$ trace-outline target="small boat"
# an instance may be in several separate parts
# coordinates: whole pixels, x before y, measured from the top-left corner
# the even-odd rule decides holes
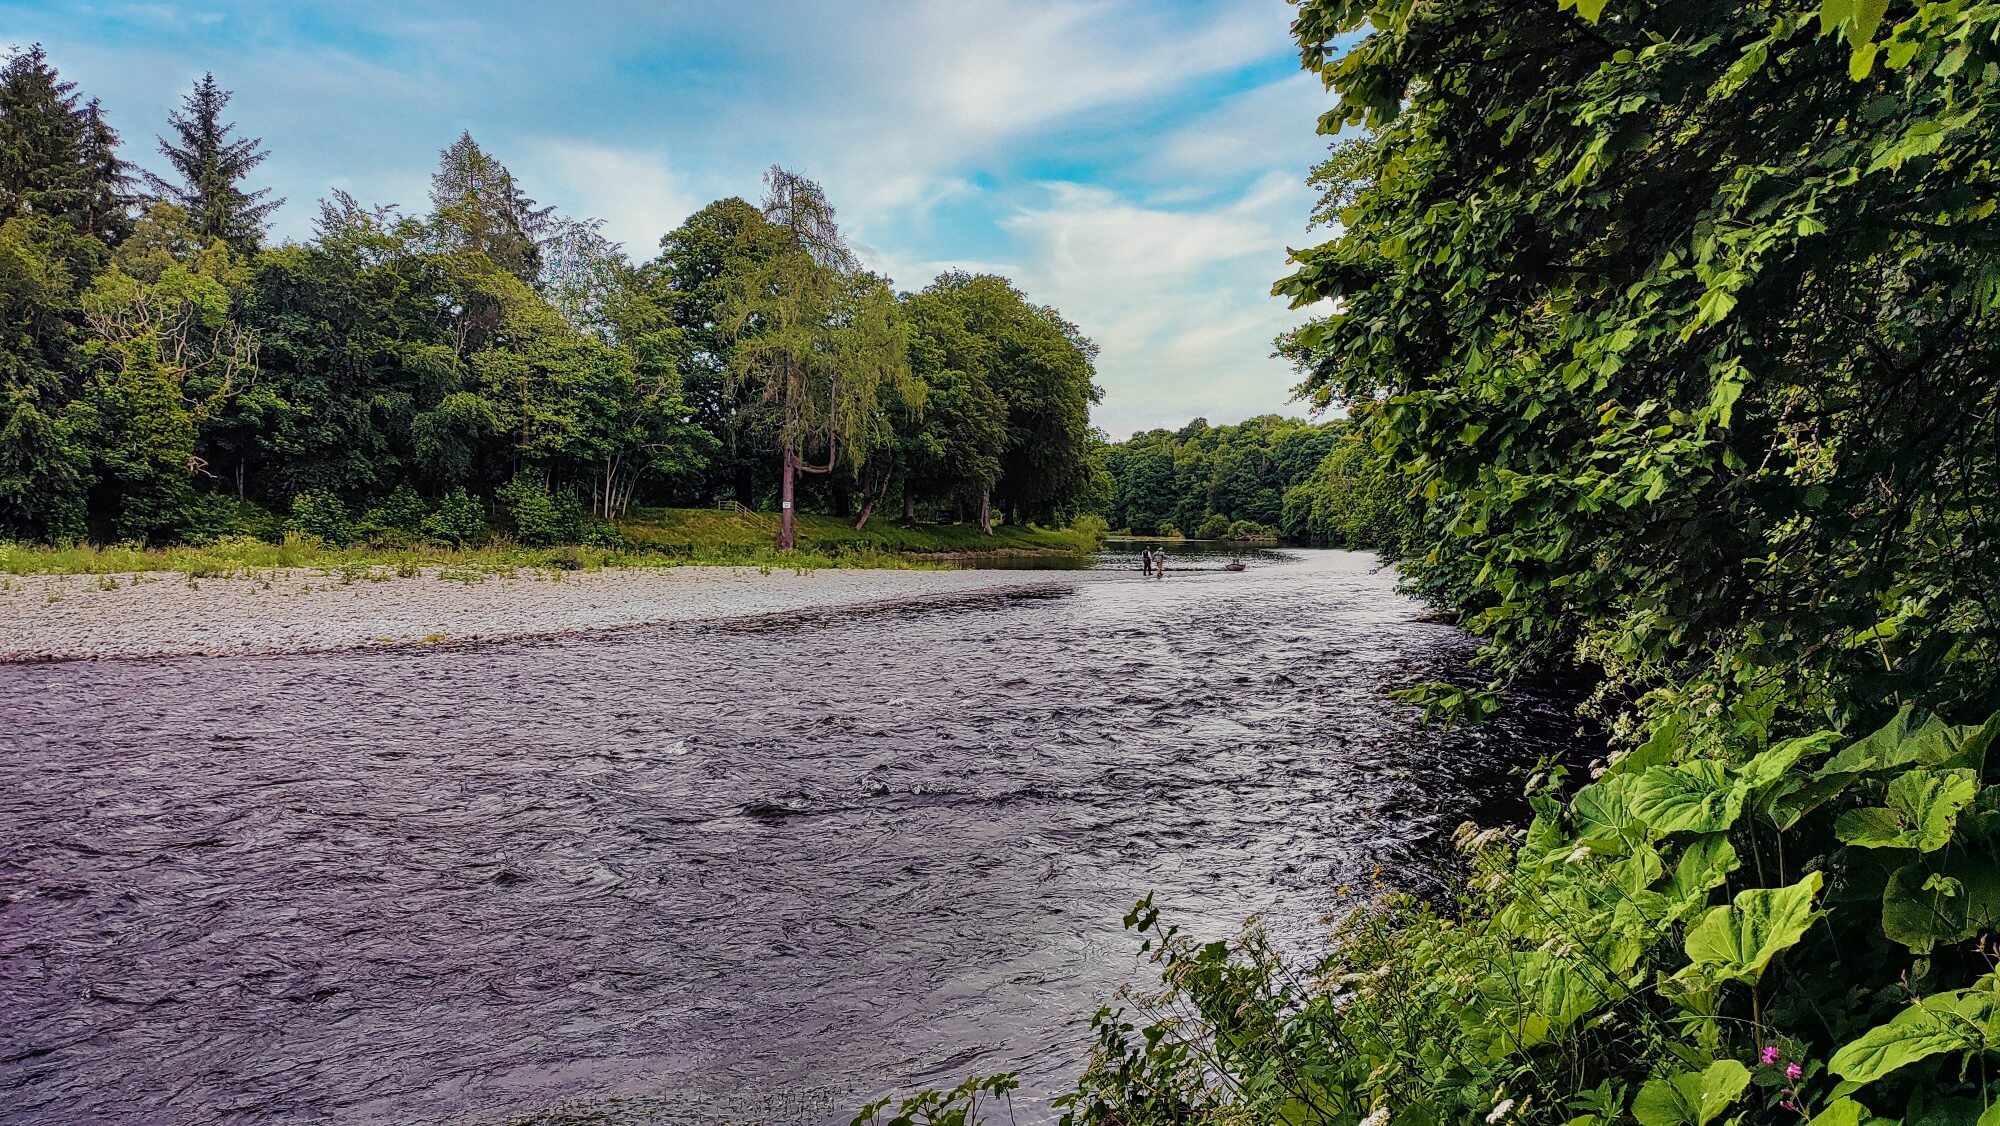
[[[1221,569],[1230,572],[1241,572],[1246,570],[1247,565],[1242,559],[1237,559],[1224,564]]]

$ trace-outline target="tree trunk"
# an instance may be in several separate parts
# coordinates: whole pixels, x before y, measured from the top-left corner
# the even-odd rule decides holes
[[[979,509],[979,526],[982,534],[989,536],[993,534],[991,517],[991,504],[990,489],[982,490]]]
[[[781,506],[780,527],[776,543],[777,551],[792,551],[795,541],[794,516],[794,482],[796,467],[796,456],[788,446],[783,453],[781,479]]]
[[[246,501],[246,467],[247,456],[239,456],[239,462],[236,474],[236,487],[237,497],[240,505]]]
[[[858,531],[864,529],[872,514],[875,504],[875,499],[871,496],[864,495],[864,501],[860,511],[852,525],[853,529]]]
[[[903,520],[905,524],[913,525],[916,519],[914,497],[906,486],[903,496]]]

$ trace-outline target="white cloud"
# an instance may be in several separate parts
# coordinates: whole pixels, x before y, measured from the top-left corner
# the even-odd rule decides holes
[[[650,259],[656,252],[658,240],[706,202],[662,154],[559,139],[546,139],[529,145],[516,167],[533,170],[527,183],[546,202],[556,203],[564,214],[602,219],[604,235],[623,245],[628,256],[636,260]]]
[[[1020,242],[1025,264],[1017,279],[1036,297],[1054,302],[1102,345],[1098,374],[1107,394],[1095,420],[1116,438],[1151,426],[1176,426],[1198,414],[1219,422],[1287,408],[1294,377],[1285,363],[1269,357],[1272,339],[1302,319],[1280,299],[1267,296],[1271,284],[1284,273],[1286,248],[1304,241],[1303,219],[1312,195],[1295,177],[1273,170],[1240,194],[1208,207],[1171,207],[1137,201],[1102,188],[1050,184],[1047,204],[1022,210],[1003,224]]]

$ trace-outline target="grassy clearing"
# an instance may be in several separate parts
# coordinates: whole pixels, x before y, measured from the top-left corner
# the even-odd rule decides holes
[[[835,517],[801,515],[797,521],[798,550],[781,554],[772,548],[777,518],[699,509],[643,509],[617,526],[614,543],[531,548],[505,540],[469,547],[376,544],[336,546],[292,533],[278,543],[247,536],[227,537],[207,545],[148,548],[131,545],[54,547],[0,542],[0,574],[110,574],[172,571],[199,577],[255,575],[290,569],[315,570],[353,580],[438,569],[440,576],[464,582],[522,569],[559,571],[594,570],[608,567],[747,566],[792,570],[835,568],[916,569],[949,567],[953,556],[992,552],[1073,554],[1094,551],[1099,541],[1091,530],[1000,527],[988,538],[974,526],[904,527],[878,520],[860,532]]]

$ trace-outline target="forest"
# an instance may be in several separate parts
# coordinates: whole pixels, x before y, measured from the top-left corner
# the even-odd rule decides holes
[[[887,507],[905,519],[1064,523],[1102,505],[1106,488],[1090,426],[1096,347],[1076,326],[1000,277],[950,272],[911,292],[861,267],[820,185],[774,165],[760,200],[718,199],[660,238],[657,256],[634,262],[590,221],[536,203],[502,162],[465,134],[444,149],[421,211],[329,193],[305,242],[269,243],[266,229],[278,201],[254,183],[267,150],[228,121],[230,94],[210,74],[195,84],[157,142],[166,175],[139,172],[99,104],[62,78],[39,46],[12,52],[0,70],[0,541],[165,544],[241,535],[472,543],[497,530],[527,544],[585,540],[638,504],[708,506],[727,501],[779,512],[776,547],[792,547],[794,511],[836,514],[859,528]]]
[[[1067,1123],[1567,1124],[1998,1124],[2000,1109],[2000,511],[2000,7],[1954,1],[1545,0],[1523,5],[1299,0],[1293,26],[1304,64],[1334,95],[1316,219],[1330,230],[1275,287],[1300,308],[1333,309],[1283,340],[1310,403],[1348,408],[1344,483],[1320,487],[1336,522],[1387,500],[1383,540],[1407,588],[1481,638],[1476,678],[1394,692],[1441,723],[1474,723],[1507,710],[1512,688],[1554,674],[1595,684],[1579,718],[1603,743],[1525,776],[1521,824],[1465,825],[1454,842],[1461,892],[1436,902],[1380,885],[1354,897],[1323,956],[1300,962],[1250,929],[1232,942],[1196,940],[1148,898],[1125,920],[1160,971],[1159,989],[1098,1013],[1093,1061],[1065,1105]],[[1174,439],[1160,437],[1146,472],[1163,475]],[[991,1080],[959,1089],[961,1101],[1004,1090]]]

